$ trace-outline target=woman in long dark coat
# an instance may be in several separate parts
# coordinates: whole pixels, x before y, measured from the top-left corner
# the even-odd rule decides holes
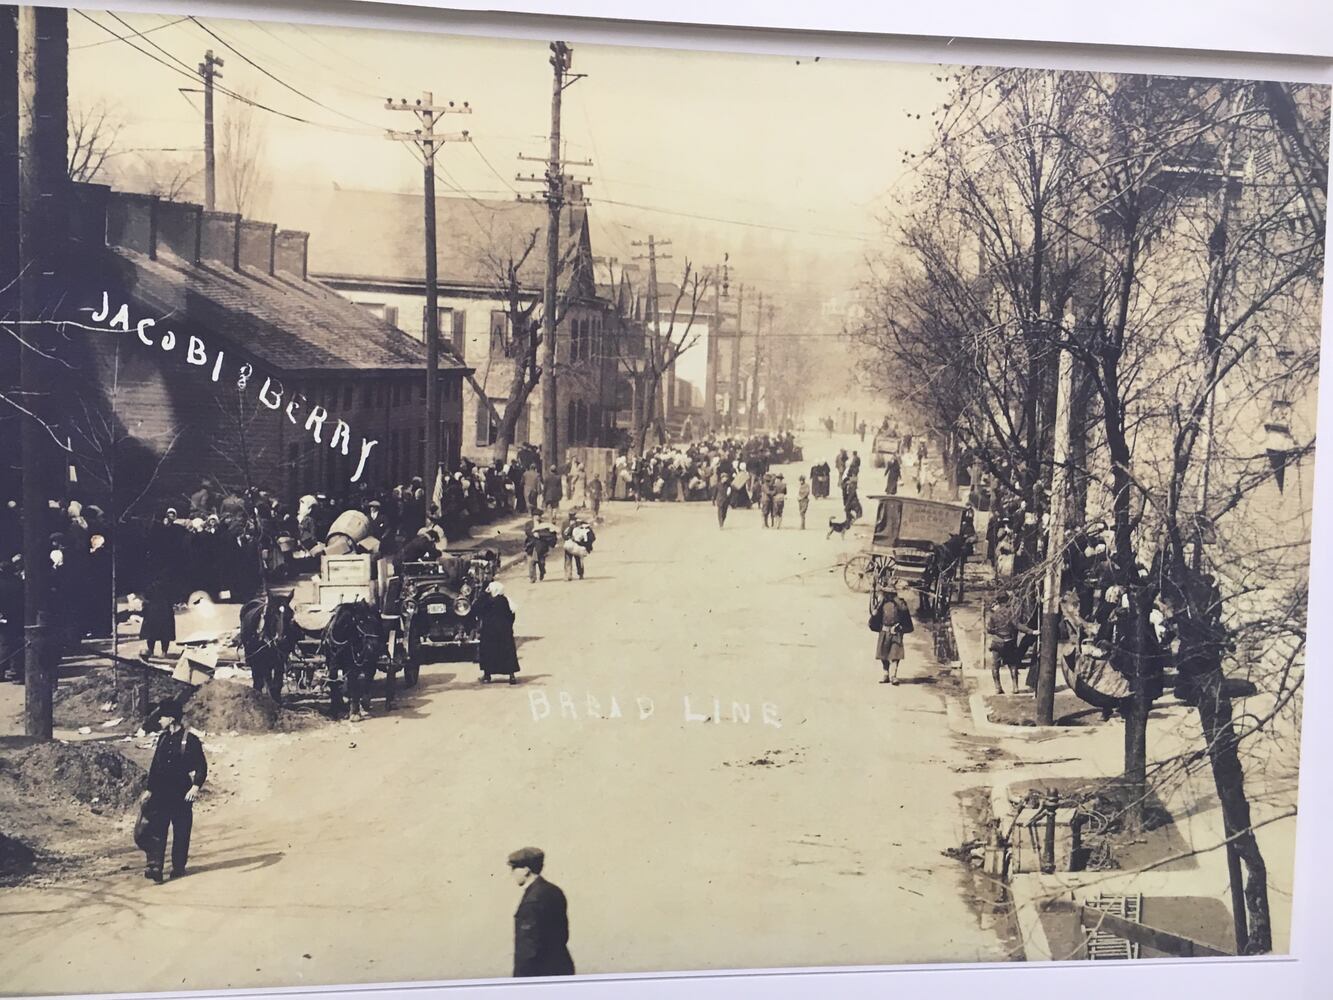
[[[520,669],[517,656],[513,627],[515,615],[504,593],[503,587],[497,580],[486,587],[487,598],[480,612],[481,622],[479,649],[479,662],[483,683],[490,683],[492,674],[508,675],[510,685],[516,683],[515,675]]]

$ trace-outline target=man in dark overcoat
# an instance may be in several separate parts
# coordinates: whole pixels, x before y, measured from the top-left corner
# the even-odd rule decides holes
[[[170,878],[185,876],[191,839],[194,802],[207,777],[207,765],[201,741],[184,726],[184,710],[179,702],[169,700],[160,703],[155,713],[162,727],[148,775],[147,788],[141,801],[147,821],[144,849],[146,856],[145,878],[162,883],[168,827],[172,835],[172,863]]]
[[[514,977],[529,977],[572,975],[576,972],[568,947],[569,932],[566,899],[562,890],[542,877],[544,854],[539,848],[525,847],[509,855],[508,863],[516,883],[525,890],[515,914],[515,938]]]

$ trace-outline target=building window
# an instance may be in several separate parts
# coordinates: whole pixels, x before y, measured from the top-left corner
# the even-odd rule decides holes
[[[436,307],[438,329],[445,338],[449,337],[451,332],[450,321],[451,307]],[[427,326],[428,313],[427,307],[423,304],[421,318],[421,331],[423,341],[428,333]]]
[[[362,405],[364,409],[370,409],[373,405],[373,385],[368,383],[364,385],[362,395]]]
[[[353,386],[349,383],[343,388],[343,395],[342,408],[345,410],[351,410],[353,403],[353,397],[354,393]]]
[[[499,424],[491,417],[491,405],[498,412],[505,399],[491,398],[489,407],[486,400],[478,400],[477,409],[477,422],[476,445],[480,447],[494,445],[498,438]]]
[[[466,352],[466,312],[462,310],[457,310],[452,313],[452,344],[454,353],[459,360],[464,360]]]
[[[489,353],[492,358],[510,355],[508,315],[505,310],[492,310],[490,314],[490,344]]]
[[[419,402],[425,403],[427,400],[427,391],[425,382],[423,380],[419,385]]]

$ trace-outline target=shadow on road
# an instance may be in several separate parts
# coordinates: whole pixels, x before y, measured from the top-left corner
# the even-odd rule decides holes
[[[190,865],[187,877],[203,873],[236,869],[243,869],[254,871],[273,866],[285,858],[285,851],[274,851],[266,853],[208,862],[200,865]]]

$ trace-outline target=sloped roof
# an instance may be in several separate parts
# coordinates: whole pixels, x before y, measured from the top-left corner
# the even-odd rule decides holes
[[[314,197],[302,226],[310,232],[309,270],[319,275],[421,283],[425,278],[423,196],[332,187]],[[543,288],[546,263],[547,208],[544,203],[436,196],[436,213],[438,281],[443,285],[492,287],[511,257],[516,261],[528,253],[519,272],[521,286],[535,291]],[[587,208],[567,205],[561,212],[561,257],[568,258],[585,238]]]
[[[321,371],[419,371],[425,367],[425,348],[420,342],[319,283],[283,273],[272,275],[249,266],[236,271],[212,260],[194,265],[161,247],[155,259],[135,250],[113,245],[109,249],[113,271],[131,295],[165,314],[177,316],[201,335],[214,331],[239,349],[274,369],[291,373]],[[441,350],[440,370],[461,370],[465,367],[446,351]]]

